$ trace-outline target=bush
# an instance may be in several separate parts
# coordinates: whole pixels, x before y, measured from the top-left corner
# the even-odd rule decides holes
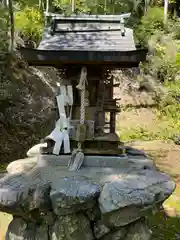
[[[16,30],[21,33],[25,36],[34,41],[37,42],[41,39],[44,28],[44,21],[43,14],[38,10],[39,9],[26,7],[24,10],[16,12],[15,14],[15,18]]]
[[[173,82],[166,82],[165,85],[166,86],[168,90],[168,95],[160,102],[159,109],[160,115],[162,118],[162,116],[174,121],[175,124],[179,124],[180,127],[180,113],[179,115],[180,107],[180,80],[177,80]]]
[[[147,46],[148,42],[148,41],[151,37],[153,35],[157,32],[159,31],[163,31],[164,29],[164,13],[163,8],[153,7],[151,8],[150,8],[145,16],[143,16],[140,24],[135,30],[135,34],[136,40],[138,45],[145,46]]]
[[[179,74],[180,70],[180,58],[178,53],[179,49],[178,45],[174,40],[171,35],[167,35],[159,33],[155,34],[157,35],[152,36],[150,40],[149,41],[149,51],[148,62],[145,63],[140,65],[142,73],[151,75],[155,80],[160,82],[161,83],[167,82],[168,81],[170,82],[175,80]]]

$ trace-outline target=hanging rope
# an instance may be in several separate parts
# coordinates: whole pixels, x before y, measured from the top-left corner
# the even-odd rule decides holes
[[[79,90],[80,90],[81,101],[80,106],[80,125],[84,125],[85,121],[85,107],[86,103],[85,98],[85,89],[87,82],[87,71],[86,67],[83,67],[81,70],[80,80],[78,85],[75,87]],[[82,151],[82,142],[78,141],[77,145],[77,149],[73,150],[71,157],[71,158],[68,165],[69,167],[69,171],[74,171],[78,170],[82,166],[84,159],[84,155]]]

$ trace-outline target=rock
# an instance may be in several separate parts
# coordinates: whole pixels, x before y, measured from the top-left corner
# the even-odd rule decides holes
[[[74,214],[72,215],[61,216],[59,217],[58,218],[53,226],[50,231],[50,239],[55,240],[65,240],[63,239],[70,240],[93,240],[92,229],[91,231],[90,223],[86,217],[82,214]]]
[[[74,177],[61,179],[59,182],[56,182],[56,186],[52,189],[50,195],[53,207],[54,212],[58,215],[62,215],[79,211],[91,208],[92,208],[94,204],[95,206],[96,200],[100,194],[101,188],[99,185],[89,182],[83,178],[79,179],[78,179]]]
[[[31,190],[30,188],[29,197],[28,203],[29,203],[28,209],[31,210],[35,209],[39,209],[39,211],[43,211],[46,212],[51,209],[52,209],[52,205],[50,197],[50,193],[51,187],[49,183],[47,183],[45,184],[40,186],[36,186],[36,188]]]
[[[6,240],[35,240],[33,239],[40,240],[48,240],[48,230],[47,226],[42,226],[44,225],[38,226],[37,227],[34,223],[28,222],[27,222],[21,218],[17,217],[14,217],[14,218],[9,225],[6,235]]]
[[[34,239],[37,240],[49,240],[49,231],[48,233],[49,226],[45,224],[40,224],[42,225],[36,226],[35,237]]]
[[[0,210],[6,212],[13,214],[24,216],[24,214],[28,212],[28,207],[30,206],[30,202],[29,202],[32,198],[31,194],[34,192],[37,187],[38,186],[42,186],[43,183],[42,183],[40,171],[38,169],[34,169],[36,170],[32,170],[28,175],[26,172],[23,174],[8,174],[0,180]]]
[[[176,134],[174,138],[174,142],[176,145],[180,145],[180,134]]]
[[[139,206],[129,206],[116,211],[111,212],[107,214],[103,215],[103,222],[107,227],[112,228],[117,228],[128,225],[128,224],[133,222],[141,218],[142,217],[152,213],[155,207],[152,205],[151,205],[147,207]]]
[[[47,143],[39,143],[41,144],[37,144],[35,145],[27,151],[27,155],[28,157],[32,157],[36,156],[40,154],[40,148],[43,147],[47,147]]]
[[[116,179],[115,181],[109,182],[105,184],[99,198],[99,203],[102,214],[104,219],[105,225],[110,226],[114,226],[119,227],[132,222],[141,217],[142,215],[143,208],[147,206],[152,206],[157,203],[160,203],[167,199],[173,191],[175,187],[175,183],[165,174],[161,173],[157,171],[147,170],[141,171],[133,171],[128,174],[123,178]]]
[[[140,156],[145,157],[147,158],[147,154],[143,151],[138,149],[133,148],[129,146],[125,146],[126,152],[128,155],[136,156]]]
[[[49,212],[45,212],[41,213],[41,217],[43,218],[43,222],[47,225],[52,226],[54,223],[57,217],[52,211],[47,211]]]
[[[36,166],[37,162],[37,158],[36,157],[32,157],[30,158],[22,159],[14,161],[9,164],[6,169],[8,173],[12,173],[12,174],[24,172],[29,171]]]
[[[99,239],[103,236],[110,232],[110,229],[105,226],[101,221],[97,221],[99,222],[95,223],[94,228],[94,234],[97,240],[98,239]]]
[[[6,235],[6,240],[26,240],[24,239],[32,240],[30,239],[34,240],[36,227],[34,224],[29,224],[21,218],[17,217],[15,217],[11,222],[8,227],[8,229]]]
[[[101,212],[99,207],[97,204],[95,205],[91,208],[86,210],[86,214],[89,220],[94,222],[101,218]]]
[[[34,142],[38,142],[42,138],[50,133],[54,127],[55,111],[52,109],[55,105],[55,94],[54,87],[59,79],[58,77],[52,78],[50,72],[58,73],[58,69],[54,68],[43,67],[37,68],[28,66],[16,53],[17,58],[13,58],[8,64],[1,64],[0,79],[1,79],[0,92],[1,97],[0,105],[2,120],[5,119],[5,124],[0,124],[0,131],[1,135],[0,142],[0,158],[4,162],[8,163],[14,159],[19,159],[23,157],[30,146],[33,146]]]
[[[150,240],[151,238],[152,232],[149,228],[146,222],[146,221],[141,220],[131,225],[128,229],[128,233],[126,237],[125,236],[124,240]]]
[[[125,207],[132,205],[136,206],[153,204],[153,203],[164,200],[169,197],[172,192],[175,188],[175,184],[170,178],[170,177],[165,174],[158,171],[146,170],[141,171],[132,171],[123,178],[115,179],[117,180],[105,184],[101,193],[99,200],[100,208],[103,213],[114,211],[119,209]]]
[[[125,236],[127,233],[127,228],[122,228],[118,230],[110,233],[102,237],[100,240],[124,240]]]

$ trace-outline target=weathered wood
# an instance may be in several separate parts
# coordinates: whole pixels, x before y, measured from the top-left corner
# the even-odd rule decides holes
[[[91,15],[83,14],[79,15],[73,14],[70,16],[66,16],[61,14],[45,12],[45,16],[50,18],[59,20],[60,21],[69,21],[71,22],[72,20],[81,21],[83,21],[81,20],[88,22],[86,21],[91,21],[100,22],[98,21],[112,22],[112,23],[116,22],[120,23],[120,20],[125,18],[129,18],[131,14],[132,13],[128,13],[117,15]]]
[[[30,65],[47,66],[53,66],[62,67],[65,65],[72,65],[76,64],[83,65],[99,65],[104,66],[108,65],[108,68],[125,68],[136,67],[140,64],[138,63],[146,60],[147,49],[131,51],[102,51],[93,50],[89,51],[84,50],[78,51],[80,50],[43,50],[23,48],[19,48],[21,53],[25,59]]]
[[[86,139],[87,125],[85,124],[80,124],[77,126],[76,137],[76,141],[79,142],[84,142]]]
[[[66,32],[88,32],[95,31],[93,32],[104,31],[120,31],[121,29],[120,25],[119,23],[115,24],[114,23],[112,27],[110,24],[108,24],[94,23],[92,26],[92,23],[85,23],[87,24],[82,23],[78,23],[74,22],[76,23],[63,23],[59,24],[57,23],[55,28],[54,31],[55,33]]]
[[[116,123],[116,113],[115,112],[111,112],[110,115],[110,133],[115,133]]]
[[[99,131],[102,131],[104,127],[105,123],[105,117],[104,106],[105,94],[105,90],[104,75],[102,71],[102,75],[100,79],[99,80],[98,88],[97,93],[97,102],[96,106],[95,121],[95,129]],[[98,125],[98,129],[97,127]]]
[[[91,155],[107,155],[114,156],[124,154],[124,149],[102,149],[102,148],[100,149],[96,148],[92,149],[88,148],[85,148],[83,151],[86,156],[86,154]]]
[[[85,137],[82,137],[84,138],[80,140],[84,141],[85,139],[87,140],[94,139],[94,121],[88,120],[90,121],[86,120],[85,123],[86,128],[85,133]],[[79,139],[80,137],[77,136],[78,129],[79,127],[78,128],[80,121],[78,120],[72,120],[71,119],[70,124],[72,127],[70,130],[69,134],[70,138],[70,139],[75,140]],[[81,131],[81,129],[78,130]]]

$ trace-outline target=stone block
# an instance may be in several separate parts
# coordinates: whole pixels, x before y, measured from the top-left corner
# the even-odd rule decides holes
[[[92,183],[82,178],[83,179],[78,179],[73,177],[66,178],[62,179],[58,182],[57,181],[55,185],[51,191],[50,195],[54,212],[58,215],[63,215],[84,210],[91,208],[92,208],[95,203],[96,200],[100,194],[101,188],[101,186]]]
[[[121,229],[111,232],[108,234],[102,237],[100,240],[124,240],[127,233],[127,228],[121,228]]]
[[[99,221],[95,223],[94,226],[94,232],[96,239],[99,239],[103,236],[110,232],[110,229],[106,227],[103,223],[104,222]]]
[[[40,226],[33,224],[35,223],[28,222],[19,217],[14,217],[14,218],[9,225],[6,235],[6,240],[35,240],[33,239],[40,240],[48,240],[48,230],[47,226],[42,225]]]
[[[55,240],[91,240],[95,239],[93,237],[92,231],[89,220],[82,214],[72,214],[74,215],[69,215],[58,217],[58,218],[53,226],[50,230],[50,239]]]
[[[150,230],[146,221],[140,220],[135,223],[131,224],[131,225],[128,229],[128,233],[124,239],[125,240],[150,240],[152,235],[152,231]]]

